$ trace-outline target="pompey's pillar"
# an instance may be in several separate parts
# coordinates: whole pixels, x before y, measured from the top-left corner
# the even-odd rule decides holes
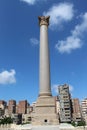
[[[55,97],[53,97],[51,92],[50,77],[50,64],[49,55],[48,38],[48,34],[49,18],[51,17],[39,16],[41,17],[37,17],[39,18],[40,32],[40,61],[39,70],[40,68],[39,73],[39,95],[35,105],[34,113],[33,111],[32,116],[32,125],[58,125],[59,123],[58,115],[56,111]]]
[[[40,32],[40,59],[39,70],[40,68],[39,73],[39,97],[44,97],[53,95],[51,93],[50,78],[50,65],[49,52],[48,37],[48,32],[49,20],[50,16],[44,17],[46,16],[42,16],[40,17],[39,15],[38,20],[39,18]]]

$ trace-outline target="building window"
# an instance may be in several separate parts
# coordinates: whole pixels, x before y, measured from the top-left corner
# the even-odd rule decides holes
[[[31,121],[32,120],[31,117],[28,117],[28,121]]]

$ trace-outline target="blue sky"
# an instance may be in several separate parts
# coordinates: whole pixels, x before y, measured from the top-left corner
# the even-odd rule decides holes
[[[87,96],[87,0],[81,1],[83,0],[25,0],[0,0],[0,99],[3,99],[7,101],[10,99],[15,99],[16,101],[23,100],[27,99],[30,103],[35,102],[38,96],[39,86],[39,31],[38,16],[45,15],[45,16],[50,15],[50,24],[48,32],[49,34],[50,60],[51,78],[51,86],[53,95],[57,96],[57,86],[65,83],[69,84],[73,99],[74,98],[78,98],[81,100]]]

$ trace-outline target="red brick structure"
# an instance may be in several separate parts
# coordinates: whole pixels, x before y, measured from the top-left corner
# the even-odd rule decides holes
[[[8,105],[8,110],[9,114],[10,114],[14,113],[15,115],[16,111],[16,101],[14,100],[9,100]]]
[[[22,100],[24,101],[19,101],[19,103],[17,109],[18,114],[26,114],[27,112],[27,100]]]

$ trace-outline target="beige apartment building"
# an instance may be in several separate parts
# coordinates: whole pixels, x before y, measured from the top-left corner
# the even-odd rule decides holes
[[[83,121],[84,119],[87,125],[87,98],[86,98],[82,100],[81,103],[81,110]]]
[[[57,96],[55,97],[56,107],[56,112],[59,116],[60,112],[60,106],[59,97]]]
[[[80,120],[81,122],[81,110],[79,100],[78,98],[73,98],[72,101],[72,110],[73,108],[72,115],[73,121],[79,122]]]

